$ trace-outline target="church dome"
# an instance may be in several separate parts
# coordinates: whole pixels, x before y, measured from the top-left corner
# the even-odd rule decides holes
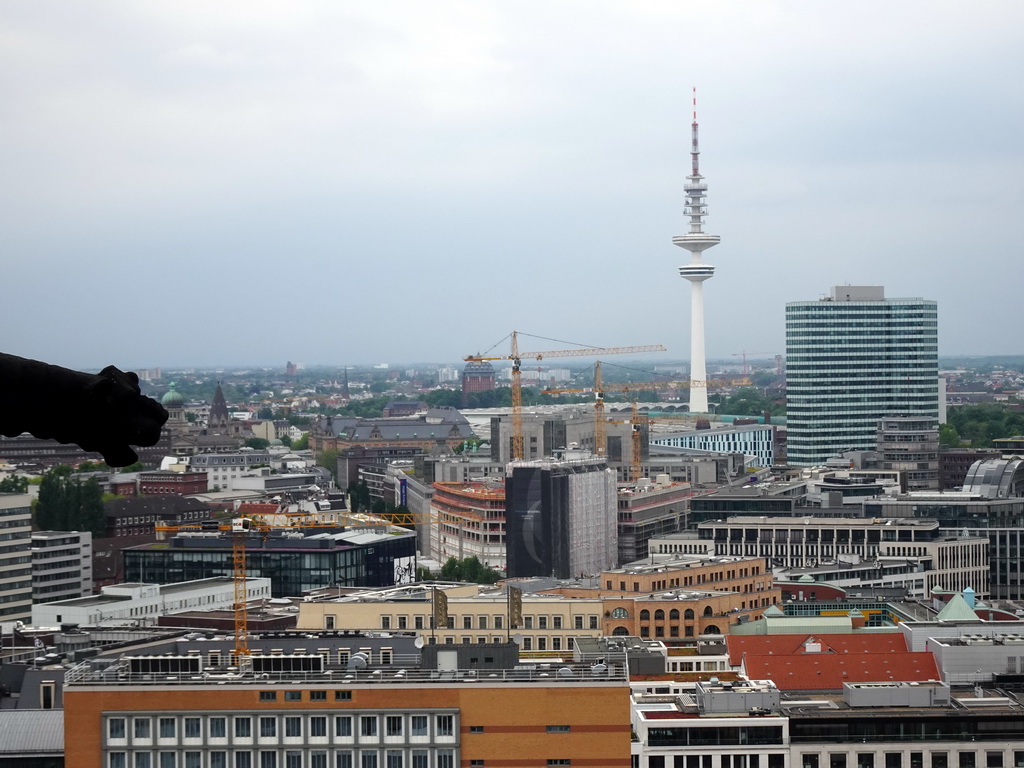
[[[168,392],[161,397],[161,404],[166,407],[172,408],[176,407],[180,407],[184,405],[186,401],[185,397],[175,390],[175,383],[171,382]]]

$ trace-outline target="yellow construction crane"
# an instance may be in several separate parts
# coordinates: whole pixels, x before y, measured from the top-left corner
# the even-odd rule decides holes
[[[637,383],[629,382],[604,386],[602,380],[601,365],[599,360],[595,365],[595,382],[593,387],[581,388],[551,388],[542,390],[542,394],[570,394],[595,393],[595,454],[599,456],[607,456],[606,435],[604,412],[604,394],[609,391],[619,393],[634,393],[646,390],[659,391],[690,388],[696,386],[745,386],[751,383],[749,378],[716,379],[704,381],[697,380],[648,382]],[[640,429],[638,426],[636,401],[634,397],[634,445],[640,442]],[[637,458],[634,456],[634,473],[636,470]]]
[[[523,437],[522,416],[521,365],[523,359],[531,359],[539,361],[546,358],[557,357],[603,356],[611,354],[622,354],[667,351],[663,345],[649,345],[605,348],[591,347],[524,353],[520,352],[518,346],[518,332],[513,331],[511,335],[511,349],[509,355],[493,356],[472,355],[464,358],[465,362],[478,362],[508,360],[512,361],[512,445],[511,456],[512,460],[521,460],[525,457]]]
[[[167,532],[175,533],[190,532],[231,533],[234,598],[233,602],[235,643],[234,653],[237,660],[249,655],[248,638],[246,542],[251,531],[268,533],[273,530],[315,530],[338,529],[339,523],[308,522],[308,516],[289,517],[284,524],[269,523],[258,516],[234,518],[228,521],[211,520],[188,524],[172,525],[156,525],[155,530],[162,533]]]

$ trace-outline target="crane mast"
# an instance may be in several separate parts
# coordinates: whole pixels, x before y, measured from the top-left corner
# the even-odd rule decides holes
[[[681,388],[717,386],[744,386],[750,384],[750,379],[744,378],[705,380],[671,381],[613,384],[605,387],[602,380],[600,361],[595,363],[595,379],[593,388],[561,389],[543,389],[542,394],[595,393],[595,455],[606,456],[606,422],[604,416],[604,395],[606,390],[624,394],[637,392],[643,390],[663,390]],[[637,398],[633,396],[632,401],[632,454],[630,478],[634,483],[642,476],[642,436],[644,427],[650,424],[650,420],[646,414],[640,415]]]
[[[512,418],[511,460],[522,460],[525,456],[523,434],[521,376],[521,364],[523,359],[531,359],[539,361],[551,357],[567,357],[600,356],[611,354],[636,354],[650,352],[667,351],[663,345],[647,345],[603,348],[597,347],[583,347],[575,349],[568,349],[523,353],[519,352],[518,331],[513,331],[511,335],[511,349],[509,355],[491,356],[471,355],[464,358],[465,362],[478,362],[508,360],[512,362],[511,382]]]

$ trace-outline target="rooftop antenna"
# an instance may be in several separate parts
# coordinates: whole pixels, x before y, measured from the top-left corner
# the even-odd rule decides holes
[[[693,110],[692,135],[692,146],[691,150],[692,168],[692,176],[696,177],[699,176],[699,155],[698,132],[697,107],[696,88],[693,86],[692,93]]]

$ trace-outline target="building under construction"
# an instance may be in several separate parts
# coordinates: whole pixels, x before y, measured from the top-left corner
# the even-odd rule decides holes
[[[577,457],[567,451],[563,458],[511,462],[508,466],[506,481],[506,533],[507,573],[509,577],[548,576],[565,579],[585,574],[595,574],[616,564],[617,554],[616,507],[617,501],[615,476],[603,458]]]

